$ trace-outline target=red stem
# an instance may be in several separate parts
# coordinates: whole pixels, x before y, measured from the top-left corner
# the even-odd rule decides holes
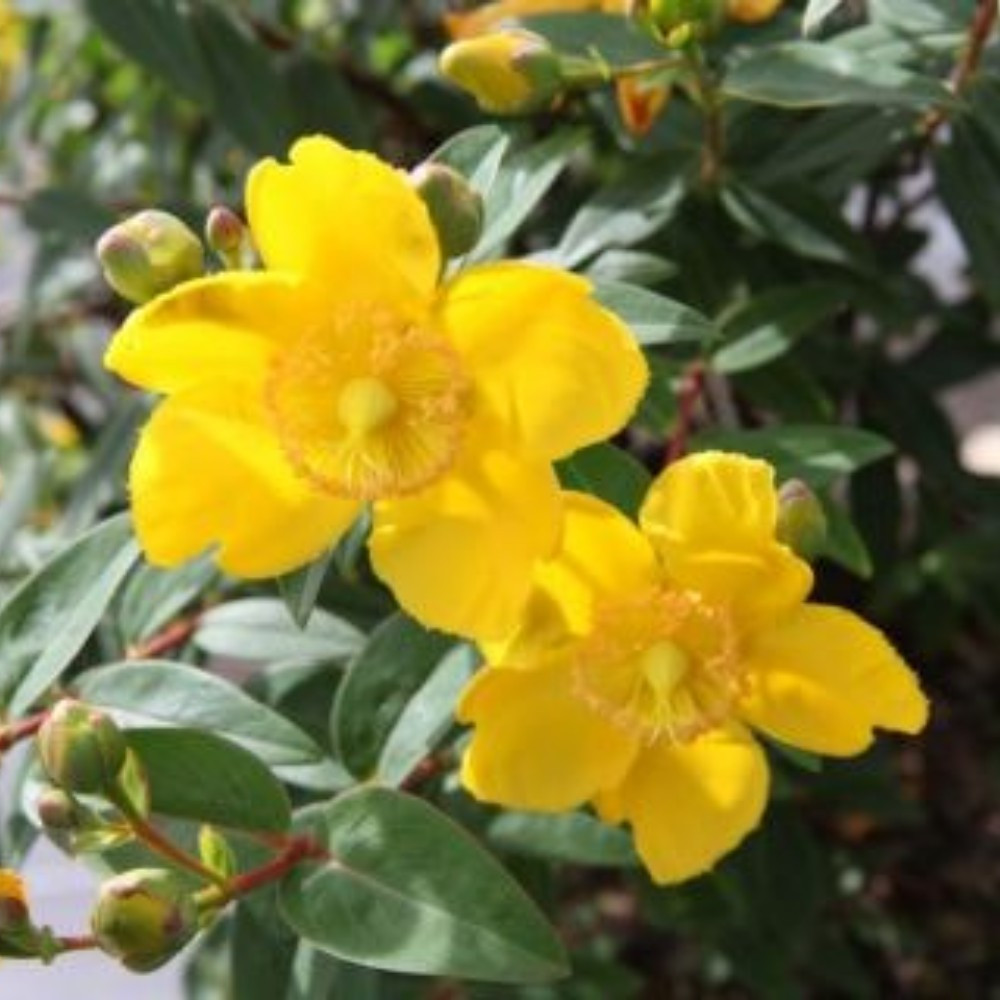
[[[172,650],[186,642],[196,630],[199,624],[201,615],[195,614],[178,620],[147,640],[136,644],[127,651],[128,659],[139,659],[154,658]]]
[[[281,878],[302,861],[309,860],[329,860],[331,856],[323,846],[306,836],[296,836],[288,839],[283,849],[275,858],[261,866],[248,872],[235,876],[217,890],[221,898],[216,897],[221,904],[254,891],[258,888]],[[216,895],[210,890],[209,896]]]
[[[221,887],[226,884],[224,877],[205,866],[199,860],[180,848],[163,835],[151,824],[129,811],[126,815],[129,825],[137,838],[152,850],[174,862],[178,865],[193,872],[206,881]]]
[[[666,460],[670,464],[682,457],[686,451],[695,409],[704,389],[706,371],[701,361],[692,363],[683,377],[683,382],[678,394],[678,414],[676,426],[668,442]]]
[[[0,728],[0,751],[6,750],[22,740],[36,735],[47,718],[49,713],[45,711]]]
[[[58,937],[56,940],[61,952],[70,952],[88,950],[98,947],[96,938],[91,935],[74,936]]]

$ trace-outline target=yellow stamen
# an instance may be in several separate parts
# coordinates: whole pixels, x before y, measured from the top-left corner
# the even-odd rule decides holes
[[[399,407],[398,399],[383,381],[374,377],[364,376],[351,379],[343,388],[338,399],[338,417],[342,425],[354,436],[361,437],[380,429],[392,419]]]

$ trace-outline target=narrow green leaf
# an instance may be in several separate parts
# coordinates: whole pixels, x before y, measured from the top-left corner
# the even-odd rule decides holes
[[[331,716],[331,736],[339,758],[358,778],[367,779],[377,772],[383,749],[411,699],[421,688],[453,647],[455,640],[440,633],[429,631],[402,613],[397,613],[381,624],[372,634],[367,644],[351,664],[337,694]]]
[[[817,33],[827,19],[839,8],[845,4],[846,0],[808,0],[802,19],[802,35],[809,36]]]
[[[878,107],[909,106],[925,109],[953,101],[948,91],[938,80],[919,75],[893,64],[832,43],[793,41],[755,48],[725,75],[722,86],[723,93],[730,97],[783,107],[802,108],[828,106],[839,104],[870,104]]]
[[[312,661],[340,661],[353,655],[363,645],[363,635],[349,623],[322,609],[315,609],[304,629],[297,626],[282,601],[270,598],[246,598],[218,606],[205,614],[194,637],[197,644],[206,651],[214,654],[264,662],[283,660]]]
[[[638,343],[644,346],[661,345],[684,345],[707,346],[717,335],[718,331],[711,321],[696,310],[672,299],[644,288],[615,281],[602,281],[595,283],[595,296],[600,303],[620,317],[632,331]]]
[[[422,800],[382,788],[365,788],[342,796],[330,804],[308,808],[299,815],[296,826],[327,846],[332,856],[330,862],[296,868],[280,886],[281,910],[293,928],[314,946],[360,964],[394,971],[459,977],[509,983],[546,982],[567,973],[562,946],[540,912],[506,872],[468,833]]]
[[[462,689],[472,676],[478,657],[470,646],[462,645],[453,648],[441,658],[424,682],[407,703],[387,736],[379,758],[377,769],[378,780],[389,786],[399,786],[420,762],[434,750],[453,722],[454,707]]]
[[[157,729],[128,729],[126,738],[146,769],[153,813],[231,828],[259,831],[282,831],[288,828],[291,816],[289,802],[282,786],[256,756],[215,734],[194,729]]]
[[[312,562],[292,573],[279,577],[277,581],[279,592],[294,622],[301,628],[305,628],[313,611],[327,574],[337,551],[335,546]]]
[[[560,814],[546,814],[512,811],[505,811],[489,824],[487,834],[491,842],[504,849],[537,857],[578,864],[624,867],[637,867],[640,863],[628,832],[623,828],[605,824],[590,814],[583,812],[572,812]]]
[[[178,725],[209,730],[245,747],[272,765],[318,763],[324,756],[322,750],[308,734],[281,715],[222,678],[186,664],[151,660],[138,660],[100,667],[80,675],[75,685],[78,695],[87,702],[119,714],[123,723],[129,725]]]
[[[218,577],[218,572],[210,559],[200,558],[189,562],[178,568],[167,570],[144,563],[132,575],[123,589],[118,606],[118,623],[123,642],[127,645],[139,642],[155,634],[198,598]]]
[[[97,625],[122,582],[139,555],[139,549],[132,537],[131,522],[125,514],[108,520],[64,549],[18,587],[0,607],[0,647],[5,651],[0,666],[0,704],[7,704],[12,715],[23,714],[69,666]]]
[[[465,130],[452,137],[428,157],[429,161],[439,162],[451,167],[469,180],[471,184],[484,198],[488,199],[510,141],[509,136],[495,125],[482,125]]]
[[[716,371],[727,374],[749,370],[766,364],[790,350],[798,339],[835,314],[847,302],[848,290],[841,285],[815,282],[788,287],[772,288],[750,300],[727,317],[723,325],[724,345],[713,355],[712,366]]]

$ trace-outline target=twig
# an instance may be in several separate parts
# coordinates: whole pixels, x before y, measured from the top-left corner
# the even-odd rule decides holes
[[[134,644],[127,649],[126,653],[127,659],[141,659],[154,658],[172,650],[182,645],[192,636],[199,626],[202,614],[196,613],[176,621],[145,641]]]
[[[682,457],[686,451],[695,409],[704,390],[706,374],[704,362],[696,361],[690,365],[683,377],[682,384],[678,394],[678,411],[677,424],[668,442],[666,459],[668,465]]]
[[[6,750],[22,740],[35,736],[48,716],[49,712],[45,711],[5,726],[0,726],[0,751]]]

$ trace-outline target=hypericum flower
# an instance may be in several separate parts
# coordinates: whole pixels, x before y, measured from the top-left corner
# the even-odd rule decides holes
[[[913,734],[924,726],[928,708],[915,677],[880,632],[847,610],[804,602],[813,582],[810,567],[776,539],[777,498],[770,465],[732,453],[703,453],[675,463],[653,484],[640,514],[641,531],[620,513],[588,495],[569,494],[562,549],[536,571],[536,584],[522,628],[501,642],[482,645],[488,664],[470,683],[460,701],[458,718],[476,727],[462,763],[462,782],[477,798],[515,808],[556,812],[592,803],[605,821],[631,823],[639,855],[657,882],[678,882],[708,869],[758,824],[767,798],[769,768],[751,729],[807,751],[838,756],[856,755],[871,744],[874,726]]]
[[[147,555],[157,565],[174,566],[213,545],[221,568],[243,577],[267,577],[289,571],[315,557],[346,531],[366,503],[373,503],[374,526],[370,543],[374,567],[408,610],[427,624],[461,632],[504,633],[522,611],[534,561],[555,551],[562,525],[562,502],[551,461],[612,434],[626,422],[645,386],[646,364],[627,328],[591,298],[588,281],[555,269],[510,261],[476,266],[439,285],[442,255],[425,206],[403,174],[375,158],[315,136],[295,143],[287,166],[268,159],[251,171],[247,195],[249,223],[266,271],[225,273],[191,281],[135,311],[111,343],[105,363],[130,382],[167,395],[143,431],[129,472],[136,528]]]

